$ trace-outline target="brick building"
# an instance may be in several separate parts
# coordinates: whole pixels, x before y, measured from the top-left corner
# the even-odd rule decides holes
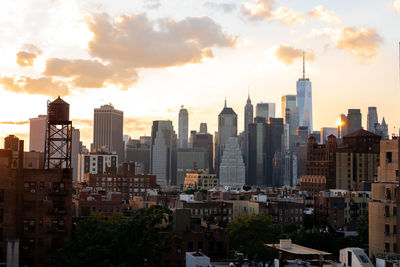
[[[20,140],[18,165],[13,169],[12,164],[12,153],[8,150],[0,150],[0,262],[5,262],[8,254],[8,261],[18,262],[22,266],[49,266],[51,262],[51,253],[61,246],[63,242],[71,236],[72,220],[72,212],[71,208],[72,198],[72,169],[23,169],[23,141]],[[7,251],[7,247],[13,244],[20,247],[15,252]]]
[[[326,178],[325,176],[311,175],[302,175],[300,178],[300,190],[305,191],[313,195],[318,195],[320,191],[324,191],[327,189]]]
[[[266,212],[273,217],[273,221],[277,224],[284,225],[293,224],[299,227],[303,226],[304,216],[304,201],[301,199],[280,199],[268,203]]]
[[[92,193],[87,191],[81,191],[79,195],[79,199],[74,199],[74,217],[82,218],[83,217],[87,217],[97,213],[99,213],[106,217],[111,217],[116,214],[122,214],[124,207],[123,203],[122,194],[118,192],[112,192],[105,194]]]
[[[122,174],[117,174],[115,170],[111,172],[100,174],[89,174],[89,186],[96,189],[97,191],[114,192],[121,192],[123,200],[128,200],[134,197],[142,196],[143,198],[146,194],[146,190],[151,189],[156,189],[160,187],[156,183],[156,176],[147,174],[135,174],[135,163],[123,163],[122,170]]]

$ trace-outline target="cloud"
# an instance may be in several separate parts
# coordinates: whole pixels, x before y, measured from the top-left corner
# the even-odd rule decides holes
[[[145,132],[143,131],[149,132],[151,128],[152,124],[152,121],[150,120],[145,120],[136,118],[128,117],[129,118],[124,118],[124,133],[129,133],[136,132],[140,131],[141,132]]]
[[[304,22],[304,15],[295,11],[292,9],[285,7],[281,7],[273,9],[274,0],[257,0],[254,2],[244,2],[241,7],[242,13],[247,19],[252,20],[269,20],[267,21],[277,20],[287,25],[291,25],[298,21]]]
[[[374,58],[379,54],[379,47],[383,40],[381,36],[372,28],[362,28],[360,29],[352,27],[341,28],[333,29],[329,28],[321,30],[314,30],[314,36],[329,36],[334,43],[335,47],[338,49],[344,50],[356,58],[360,63],[365,64],[371,63]]]
[[[4,76],[0,78],[0,85],[2,85],[5,90],[18,93],[36,94],[52,96],[55,97],[60,96],[64,96],[69,94],[69,88],[64,82],[58,81],[48,77],[32,78],[24,76]]]
[[[3,121],[1,122],[0,120],[0,124],[11,125],[22,125],[29,124],[29,121],[15,121],[17,122],[11,121]]]
[[[315,7],[312,11],[308,13],[309,18],[313,20],[318,20],[331,24],[340,24],[342,21],[340,17],[336,14],[333,12],[329,11],[324,7],[322,5],[318,5],[320,6]]]
[[[400,13],[400,0],[395,0],[390,4],[390,8],[392,8],[395,12]]]
[[[220,3],[208,2],[208,1],[203,3],[204,6],[214,10],[221,11],[225,13],[229,13],[234,11],[236,9],[236,5],[233,3]]]
[[[66,78],[71,78],[74,86],[84,88],[100,88],[106,86],[107,83],[117,85],[124,89],[126,89],[137,81],[137,74],[135,69],[127,67],[125,68],[113,65],[112,64],[106,65],[97,60],[89,60],[77,59],[73,60],[67,59],[51,58],[47,60],[44,75],[49,76],[54,76]]]
[[[41,50],[34,45],[30,44],[26,44],[22,47],[22,51],[19,52],[15,55],[17,56],[16,60],[17,64],[21,67],[24,67],[33,66],[34,62],[34,61],[42,52]]]
[[[89,119],[72,119],[71,122],[72,120],[73,124],[80,125],[85,127],[86,126],[91,126],[93,125],[93,121]]]
[[[288,45],[280,45],[276,48],[274,53],[277,59],[287,65],[291,65],[296,59],[301,58],[302,58],[304,50],[294,48]],[[305,53],[305,57],[306,57],[308,61],[314,61],[315,57],[313,51],[306,51]]]
[[[189,17],[180,21],[176,21],[169,19],[162,19],[154,21],[149,21],[145,14],[128,15],[120,16],[113,23],[107,14],[93,15],[91,20],[88,20],[87,24],[94,37],[89,43],[89,52],[93,57],[97,57],[116,65],[131,68],[160,68],[183,65],[191,63],[200,63],[205,58],[213,58],[212,47],[216,46],[221,47],[233,47],[236,42],[236,38],[223,33],[221,27],[208,17]]]
[[[161,4],[161,1],[159,0],[144,0],[144,7],[148,9],[156,9],[160,8]]]
[[[273,19],[279,20],[281,22],[287,25],[291,25],[298,21],[304,22],[304,15],[295,11],[292,9],[285,7],[281,7],[271,12],[272,18]]]

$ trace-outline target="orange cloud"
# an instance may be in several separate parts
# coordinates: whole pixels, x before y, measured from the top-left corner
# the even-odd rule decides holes
[[[400,13],[400,0],[396,0],[391,3],[391,7],[393,8],[395,12]]]
[[[336,48],[343,50],[347,52],[356,58],[360,63],[365,64],[371,63],[374,58],[379,54],[379,47],[383,40],[381,36],[372,28],[362,28],[360,29],[352,27],[341,28],[333,29],[329,28],[321,30],[313,30],[314,36],[329,36],[334,43]]]
[[[32,78],[24,76],[17,77],[17,76],[10,77],[8,76],[4,76],[0,78],[0,85],[2,85],[5,90],[18,93],[36,94],[52,96],[53,97],[69,95],[69,90],[68,86],[64,83],[53,79],[48,77]]]
[[[304,50],[294,48],[290,46],[286,45],[279,45],[275,50],[275,55],[277,59],[287,65],[291,65],[296,59],[302,58]],[[313,51],[307,51],[306,50],[305,55],[308,61],[313,61],[315,58]]]
[[[315,8],[310,12],[308,14],[309,18],[313,20],[318,20],[329,23],[330,24],[340,24],[342,20],[341,19],[338,15],[333,12],[329,11],[324,7],[321,5]]]
[[[2,121],[4,122],[0,122],[0,124],[11,125],[22,125],[29,124],[29,121],[15,121],[17,122],[11,121]]]
[[[126,89],[137,81],[137,74],[135,69],[118,67],[112,64],[106,65],[97,60],[89,60],[77,59],[73,60],[54,58],[47,59],[44,75],[51,76],[56,76],[66,78],[72,78],[72,82],[74,86],[84,88],[99,88],[104,87],[107,83],[116,85]]]
[[[100,15],[93,15],[91,19],[87,21],[89,29],[94,35],[93,39],[89,43],[89,52],[93,57],[97,57],[109,62],[114,65],[126,68],[160,68],[183,65],[191,63],[200,63],[202,59],[212,57],[212,47],[216,46],[221,47],[234,47],[237,38],[223,33],[221,27],[208,17],[189,17],[181,21],[177,21],[170,19],[162,19],[154,21],[150,21],[145,14],[125,15],[118,17],[113,23],[107,14]]]
[[[17,56],[16,61],[17,63],[20,67],[24,67],[33,66],[34,62],[34,61],[37,57],[39,55],[43,52],[34,45],[30,44],[25,44],[22,49],[23,50],[19,52],[15,55]]]
[[[254,2],[246,2],[242,3],[241,10],[242,8],[242,14],[247,18],[251,20],[270,20],[268,21],[277,20],[287,25],[291,25],[298,21],[304,22],[304,15],[295,11],[292,9],[285,7],[281,7],[273,9],[274,0],[257,0]]]
[[[124,118],[124,133],[128,133],[127,134],[135,132],[144,132],[144,131],[148,132],[151,130],[152,122],[151,120],[144,120],[136,118]]]

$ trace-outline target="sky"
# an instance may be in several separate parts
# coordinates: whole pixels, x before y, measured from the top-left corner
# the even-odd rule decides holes
[[[346,113],[348,108],[360,108],[363,115],[363,123],[366,128],[367,106],[377,106],[379,121],[383,115],[389,126],[389,134],[397,132],[400,125],[400,79],[399,74],[400,0],[180,0],[31,0],[1,1],[0,18],[0,148],[6,135],[13,134],[25,140],[25,150],[29,146],[29,119],[46,113],[46,102],[60,96],[70,104],[70,116],[74,127],[80,129],[82,142],[88,147],[92,141],[93,109],[109,103],[124,113],[124,133],[136,138],[150,133],[153,120],[172,120],[176,132],[179,108],[183,104],[189,111],[189,129],[198,130],[201,122],[207,122],[210,133],[217,131],[217,116],[223,107],[225,98],[238,115],[239,131],[243,130],[243,110],[249,92],[253,105],[260,102],[276,102],[276,116],[281,116],[281,95],[296,93],[296,82],[302,75],[302,52],[306,53],[306,75],[312,82],[314,130],[335,126],[339,114]]]

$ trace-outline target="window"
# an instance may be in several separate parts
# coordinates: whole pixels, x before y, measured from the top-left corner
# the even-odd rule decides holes
[[[389,235],[390,233],[390,228],[389,224],[385,224],[385,233],[384,231],[385,235]]]
[[[390,217],[390,213],[389,206],[385,206],[385,217]]]
[[[397,225],[393,225],[393,234],[397,234]]]
[[[22,223],[24,224],[24,231],[29,232],[34,232],[35,230],[35,221],[33,220],[26,220]]]
[[[0,189],[0,203],[4,202],[4,189]]]
[[[389,252],[390,248],[390,244],[391,243],[387,242],[385,244],[385,252]]]
[[[386,152],[386,162],[388,163],[392,163],[392,152]]]
[[[397,216],[397,207],[393,207],[393,216]]]

